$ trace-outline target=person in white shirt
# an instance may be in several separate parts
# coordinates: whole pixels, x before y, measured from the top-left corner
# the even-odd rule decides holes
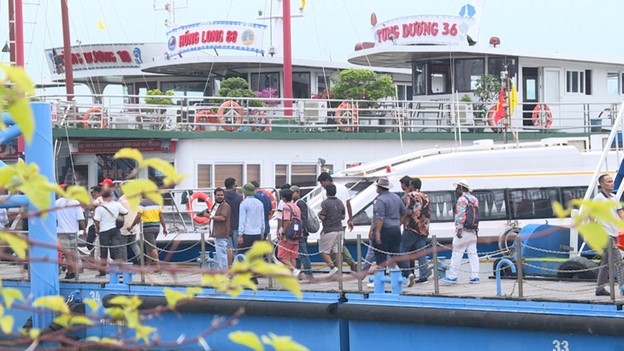
[[[124,226],[119,230],[122,237],[122,243],[125,245],[122,249],[123,261],[138,262],[140,255],[140,250],[137,239],[140,227],[136,226],[131,226],[134,220],[137,215],[137,211],[131,212],[127,197],[123,193],[120,186],[119,190],[121,196],[118,201],[128,212],[130,214],[125,216]],[[132,253],[132,257],[128,257],[128,247]],[[131,231],[127,229],[131,227]]]
[[[57,216],[57,236],[61,249],[64,254],[67,263],[65,279],[72,279],[76,278],[76,260],[78,256],[77,243],[77,237],[79,230],[85,230],[85,222],[84,213],[80,203],[76,200],[61,197],[55,201],[55,205]],[[61,188],[65,188],[66,184],[60,184]]]
[[[108,259],[108,252],[110,249],[110,255],[113,260],[123,260],[122,249],[125,249],[122,239],[120,231],[116,226],[116,220],[119,215],[125,215],[129,212],[120,203],[112,200],[112,192],[109,188],[102,191],[102,203],[95,209],[94,216],[94,222],[96,234],[99,238],[100,250],[100,257],[102,261],[102,265],[105,266]],[[105,271],[101,269],[97,277],[102,277],[106,275]]]

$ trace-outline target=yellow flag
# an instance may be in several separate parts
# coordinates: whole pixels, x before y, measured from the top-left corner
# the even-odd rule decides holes
[[[509,100],[510,110],[510,114],[513,114],[516,106],[517,104],[517,95],[515,87],[513,83],[511,85],[511,90]]]
[[[304,9],[306,4],[306,0],[302,0],[301,4],[301,8],[302,10]]]
[[[98,19],[98,27],[100,30],[104,30],[105,28],[103,21],[100,19]]]

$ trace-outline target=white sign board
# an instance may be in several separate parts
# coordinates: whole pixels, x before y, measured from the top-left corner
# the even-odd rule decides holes
[[[186,25],[173,29],[167,33],[167,52],[170,57],[193,51],[211,49],[225,49],[246,51],[264,54],[262,46],[264,29],[266,29],[266,25],[232,21],[213,21]]]
[[[473,18],[456,16],[410,16],[389,20],[373,27],[373,33],[376,46],[397,45],[417,45],[421,44],[454,45],[468,45],[467,40],[467,34],[470,27],[474,22]]]

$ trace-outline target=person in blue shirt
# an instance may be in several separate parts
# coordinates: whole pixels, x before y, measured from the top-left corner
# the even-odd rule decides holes
[[[259,183],[255,181],[250,182],[256,187],[254,197],[261,201],[263,205],[264,211],[265,225],[265,229],[263,235],[263,239],[266,239],[267,235],[269,234],[270,230],[269,220],[272,215],[272,205],[270,197],[261,189]]]
[[[264,208],[262,202],[255,197],[256,188],[252,183],[247,183],[242,188],[245,198],[240,206],[239,217],[239,223],[238,227],[239,231],[238,242],[238,246],[239,252],[244,253],[252,246],[255,241],[262,240],[262,237],[265,231],[265,221]]]

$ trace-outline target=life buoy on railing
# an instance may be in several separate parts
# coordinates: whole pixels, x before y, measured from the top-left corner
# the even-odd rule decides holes
[[[217,124],[219,121],[216,114],[209,110],[201,110],[196,114],[195,119],[195,131],[206,130],[216,130],[216,127],[211,126],[205,127],[207,126],[200,125],[200,123],[204,123]]]
[[[188,199],[186,204],[186,208],[190,217],[196,224],[203,225],[210,223],[210,218],[201,216],[197,216],[197,214],[193,210],[193,202],[196,200],[201,200],[205,202],[209,211],[213,206],[213,202],[211,198],[206,194],[202,192],[194,192]]]
[[[357,109],[355,105],[347,102],[343,102],[336,108],[336,120],[339,125],[339,130],[349,132],[354,130],[358,123],[358,113]]]
[[[503,121],[502,117],[498,122],[495,122],[495,118],[497,107],[496,109],[496,105],[490,107],[487,114],[487,122],[493,132],[498,133],[502,132],[503,131],[503,127],[502,123]]]
[[[270,213],[268,215],[269,218],[272,218],[274,212],[277,207],[277,202],[275,197],[272,193],[265,189],[261,189],[261,191],[269,197],[271,201],[271,205],[272,209]]]
[[[539,127],[548,128],[552,126],[552,120],[553,118],[551,110],[549,106],[545,104],[537,104],[533,110],[532,115],[532,119],[534,127]]]
[[[238,130],[240,124],[242,124],[242,120],[243,110],[237,102],[231,100],[227,100],[222,103],[218,111],[218,118],[219,122],[224,130],[229,131],[234,131]]]
[[[83,121],[82,124],[84,128],[90,128],[91,126],[92,125],[88,122],[94,117],[95,117],[101,121],[101,128],[104,129],[106,128],[106,119],[105,119],[101,109],[98,107],[91,107],[84,113],[82,117]]]
[[[254,124],[258,124],[259,125],[255,126],[252,127],[252,131],[260,131],[267,132],[271,131],[271,122],[267,117],[266,112],[262,111],[256,114],[256,116]],[[264,125],[265,126],[260,126],[260,125]]]

